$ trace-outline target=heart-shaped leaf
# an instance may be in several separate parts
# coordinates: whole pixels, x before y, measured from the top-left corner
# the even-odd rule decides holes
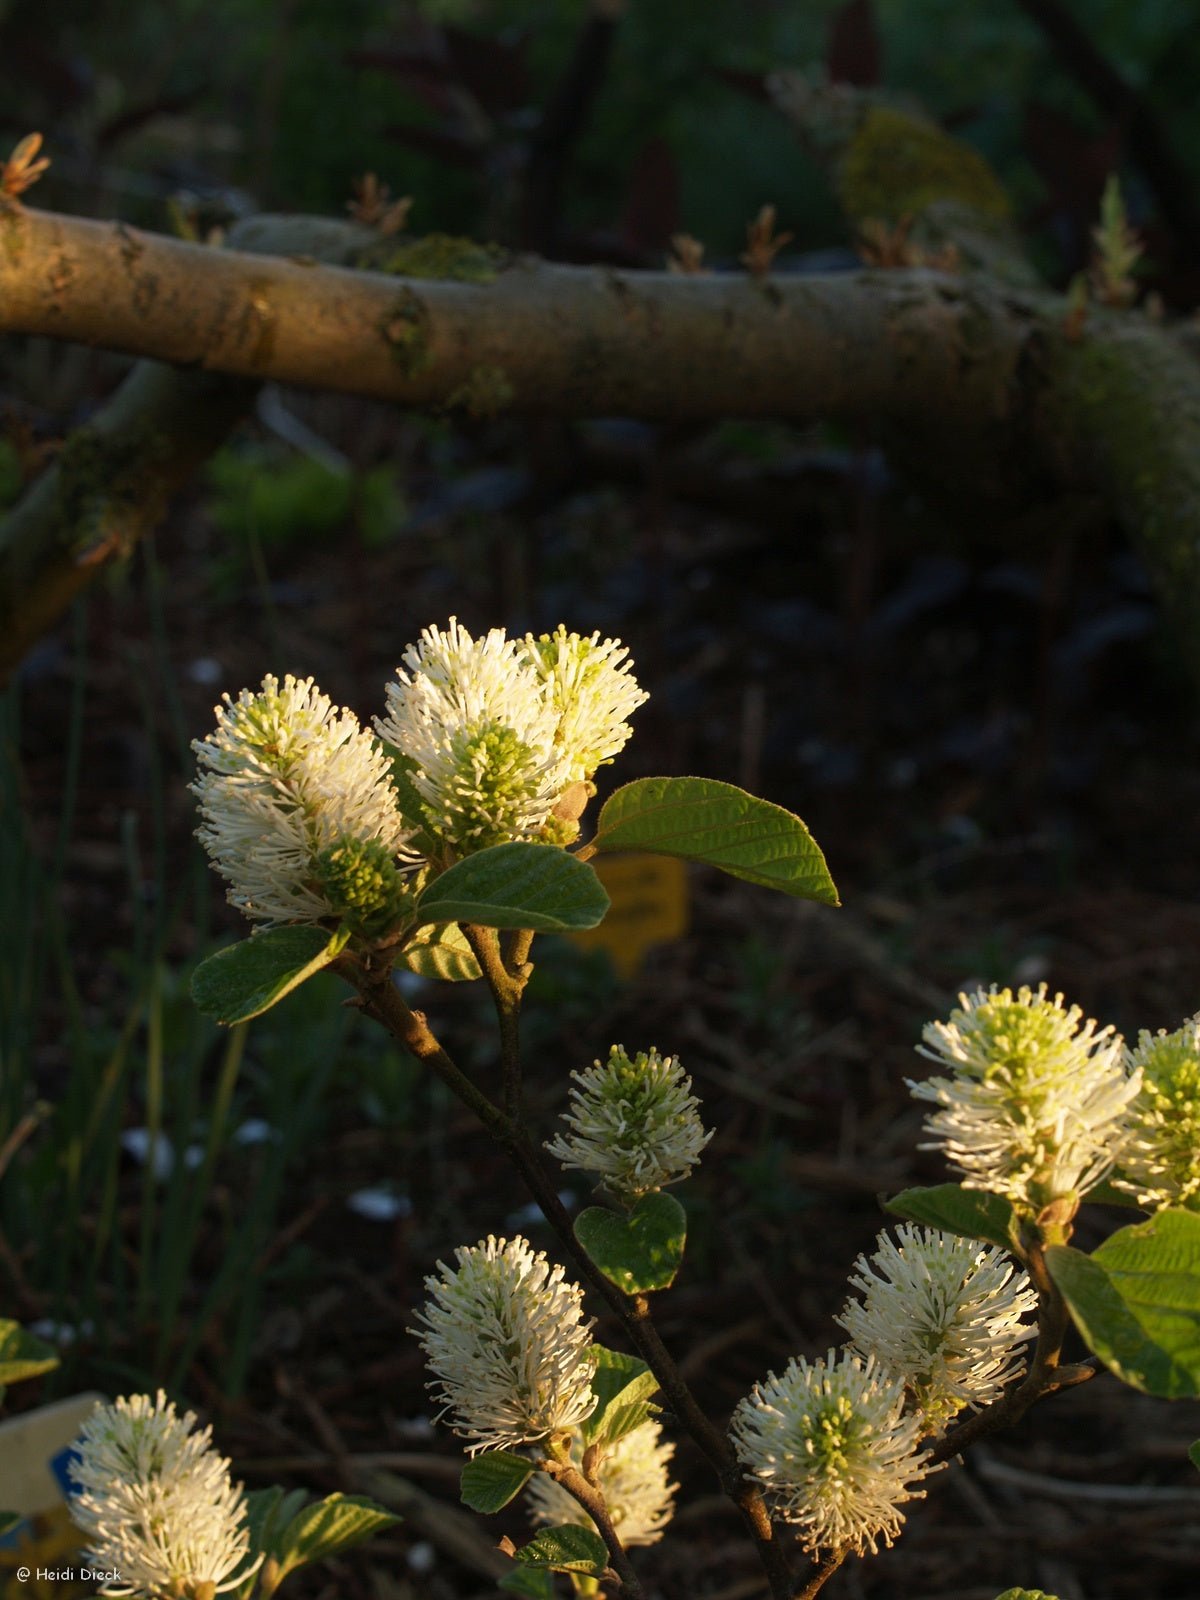
[[[300,1510],[274,1537],[272,1552],[278,1564],[276,1587],[288,1573],[300,1566],[324,1559],[352,1547],[379,1531],[397,1524],[402,1519],[364,1497],[335,1493]]]
[[[611,1445],[637,1427],[651,1415],[653,1408],[647,1403],[659,1387],[658,1380],[645,1362],[636,1357],[598,1345],[593,1345],[596,1363],[591,1386],[598,1399],[596,1410],[580,1425],[584,1444]]]
[[[191,996],[199,1010],[226,1025],[234,1025],[262,1014],[335,959],[348,942],[349,931],[341,928],[331,936],[325,929],[307,924],[270,929],[215,953],[197,967],[191,979]]]
[[[498,1449],[473,1458],[463,1466],[460,1482],[460,1497],[463,1503],[475,1511],[485,1514],[497,1513],[518,1494],[535,1470],[532,1461]]]
[[[885,1210],[902,1218],[964,1237],[990,1242],[1010,1251],[1017,1247],[1019,1221],[1010,1202],[1002,1196],[985,1191],[968,1189],[953,1182],[931,1187],[906,1189],[884,1203]]]
[[[642,1197],[627,1216],[599,1207],[587,1207],[575,1220],[574,1229],[577,1239],[603,1274],[628,1295],[664,1289],[673,1282],[683,1256],[686,1238],[686,1212],[674,1197],[660,1191]]]
[[[1142,1224],[1126,1227],[1115,1233],[1089,1256],[1069,1246],[1050,1246],[1045,1253],[1046,1265],[1087,1345],[1115,1375],[1133,1387],[1164,1399],[1200,1396],[1200,1214],[1168,1208]]]
[[[578,931],[598,925],[610,902],[593,869],[555,845],[513,842],[484,849],[461,860],[437,877],[424,892],[417,907],[420,923],[471,923],[495,928],[556,932]]]
[[[515,1560],[524,1565],[600,1578],[608,1565],[608,1552],[603,1540],[593,1530],[572,1524],[542,1529],[530,1543],[517,1551]]]
[[[401,951],[399,959],[402,964],[425,978],[454,982],[473,981],[481,976],[479,966],[461,929],[456,923],[429,924],[417,930]]]
[[[727,783],[696,777],[639,779],[618,789],[602,807],[592,845],[597,852],[642,851],[706,863],[747,881],[792,895],[837,906],[839,899],[822,852],[800,817]]]

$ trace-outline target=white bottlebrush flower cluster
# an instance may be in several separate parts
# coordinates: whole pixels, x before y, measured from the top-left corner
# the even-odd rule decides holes
[[[256,1570],[262,1559],[250,1562],[245,1500],[241,1488],[231,1483],[229,1462],[213,1449],[209,1427],[196,1431],[196,1417],[190,1411],[181,1418],[161,1390],[153,1401],[144,1394],[98,1405],[81,1430],[68,1469],[79,1489],[69,1500],[70,1515],[87,1538],[90,1562],[99,1570],[120,1573],[119,1579],[105,1581],[101,1594],[159,1598],[167,1594],[190,1600],[235,1589]]]
[[[601,640],[597,632],[588,637],[569,634],[561,623],[552,635],[526,636],[521,649],[543,682],[545,696],[554,709],[557,720],[554,740],[564,759],[568,782],[587,781],[623,748],[632,731],[627,720],[648,698],[629,671],[627,649],[617,640]]]
[[[685,1075],[676,1057],[662,1057],[654,1048],[630,1057],[619,1044],[612,1047],[607,1061],[572,1074],[571,1109],[562,1118],[571,1132],[558,1135],[544,1147],[566,1167],[577,1168],[601,1178],[614,1193],[632,1199],[686,1178],[713,1134],[702,1127],[698,1101],[691,1093],[691,1079]]]
[[[1141,1075],[1141,1086],[1130,1108],[1130,1127],[1120,1155],[1118,1186],[1133,1194],[1141,1205],[1153,1210],[1166,1206],[1200,1207],[1200,1017],[1193,1017],[1174,1032],[1142,1033],[1130,1057],[1131,1073]]]
[[[662,1440],[660,1423],[649,1418],[609,1447],[601,1460],[595,1477],[615,1528],[625,1548],[658,1542],[674,1511],[674,1496],[679,1486],[670,1481],[670,1467],[675,1445]],[[528,1507],[534,1522],[550,1525],[572,1524],[594,1529],[592,1519],[576,1499],[546,1473],[538,1473],[530,1480],[527,1492]],[[569,1456],[576,1467],[582,1466],[584,1448],[580,1429],[573,1432]]]
[[[940,1434],[962,1409],[983,1407],[1024,1370],[1020,1348],[1037,1330],[1020,1319],[1036,1311],[1037,1297],[1026,1275],[1000,1248],[907,1223],[898,1229],[895,1239],[881,1232],[872,1258],[859,1257],[849,1283],[863,1298],[849,1300],[837,1320],[850,1336],[850,1348],[863,1358],[874,1355],[882,1373],[903,1381],[910,1404],[921,1418],[923,1434]]]
[[[266,923],[314,922],[347,909],[330,897],[327,861],[340,855],[372,856],[386,895],[396,895],[399,872],[417,861],[405,847],[408,834],[389,774],[389,759],[377,741],[348,710],[338,710],[310,679],[267,675],[259,690],[243,690],[235,702],[228,697],[216,708],[217,728],[206,739],[194,742],[200,771],[192,786],[203,819],[198,835],[217,872],[230,883],[229,900],[253,920]]]
[[[1109,1027],[1100,1028],[1076,1006],[1066,1007],[1061,994],[1049,999],[1044,983],[1037,991],[992,988],[962,995],[949,1020],[925,1026],[921,1054],[951,1069],[952,1076],[908,1083],[914,1095],[939,1107],[924,1123],[934,1142],[922,1148],[940,1148],[963,1177],[964,1186],[999,1193],[1018,1205],[1039,1210],[1056,1197],[1087,1192],[1109,1173],[1121,1141],[1129,1104],[1140,1088],[1140,1071],[1127,1072],[1123,1040]]]
[[[313,922],[336,916],[366,934],[387,932],[404,910],[404,872],[421,863],[408,844],[418,829],[433,833],[453,856],[499,843],[537,838],[565,845],[576,836],[590,776],[623,747],[631,732],[627,719],[644,700],[619,641],[569,634],[562,625],[552,634],[511,640],[498,628],[475,640],[453,617],[445,630],[427,627],[387,688],[388,714],[376,723],[380,737],[407,761],[422,814],[402,818],[388,751],[348,710],[338,710],[310,679],[265,677],[260,688],[222,699],[214,732],[193,744],[200,772],[192,785],[203,820],[197,835],[229,888],[229,900],[259,924]]]
[[[647,698],[633,679],[618,641],[568,634],[562,626],[552,635],[511,640],[498,628],[476,639],[452,617],[447,629],[426,628],[417,645],[408,647],[387,692],[388,714],[376,723],[380,735],[412,764],[413,783],[424,805],[426,825],[457,853],[542,835],[565,792],[621,750],[631,731],[625,718]]]
[[[535,1443],[574,1427],[590,1416],[598,1401],[590,1386],[595,1362],[591,1353],[590,1322],[583,1319],[582,1290],[519,1236],[508,1241],[490,1236],[476,1246],[457,1249],[457,1269],[439,1262],[440,1276],[425,1279],[431,1298],[417,1318],[424,1326],[415,1330],[437,1381],[429,1386],[456,1433],[472,1442],[469,1453]]]
[[[861,1554],[892,1543],[905,1519],[898,1506],[925,1493],[912,1487],[931,1471],[925,1454],[917,1449],[922,1427],[918,1414],[906,1414],[904,1381],[884,1374],[873,1356],[863,1360],[856,1353],[830,1351],[824,1360],[793,1359],[781,1376],[772,1373],[737,1404],[729,1427],[736,1454],[780,1518],[796,1526],[805,1550],[846,1549]]]

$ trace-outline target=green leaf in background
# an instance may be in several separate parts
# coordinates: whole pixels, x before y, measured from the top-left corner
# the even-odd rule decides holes
[[[235,1600],[246,1600],[261,1584],[263,1597],[269,1597],[279,1582],[277,1548],[280,1535],[294,1516],[306,1503],[309,1497],[305,1490],[284,1491],[279,1485],[248,1492],[245,1497],[250,1557],[265,1555],[275,1564],[261,1576],[256,1570],[232,1591]]]
[[[406,824],[412,830],[408,843],[419,855],[434,857],[442,846],[428,830],[425,818],[424,801],[411,778],[417,764],[385,743],[384,747],[391,757],[391,775],[397,791],[398,806]]]
[[[683,1256],[686,1238],[686,1213],[678,1201],[664,1192],[654,1192],[643,1197],[626,1217],[604,1208],[590,1207],[581,1212],[574,1224],[575,1235],[603,1275],[629,1295],[663,1289],[673,1282]]]
[[[261,1015],[338,956],[349,938],[348,930],[339,930],[331,936],[326,929],[308,925],[272,928],[213,954],[197,967],[191,979],[191,997],[199,1010],[227,1026]]]
[[[375,1533],[398,1523],[402,1519],[364,1497],[336,1493],[299,1511],[283,1529],[275,1535],[271,1552],[278,1564],[274,1587],[278,1586],[289,1573],[300,1566],[330,1557],[356,1545]]]
[[[1163,1210],[1147,1222],[1118,1230],[1090,1256],[1066,1245],[1046,1249],[1046,1265],[1087,1345],[1114,1374],[1133,1387],[1164,1399],[1200,1396],[1200,1215],[1185,1210]]]
[[[711,865],[742,879],[798,897],[837,906],[840,902],[822,852],[803,822],[792,813],[729,784],[710,779],[681,777],[640,779],[617,789],[601,810],[593,843],[596,852],[637,851],[674,856]]]
[[[250,1537],[251,1554],[275,1554],[275,1539],[309,1499],[305,1490],[284,1491],[279,1485],[246,1493],[247,1525]]]
[[[552,1571],[575,1572],[600,1578],[608,1565],[608,1551],[603,1541],[594,1530],[569,1524],[542,1529],[530,1543],[518,1550],[515,1558],[519,1563]]]
[[[24,1520],[22,1514],[13,1512],[0,1511],[0,1538],[6,1536]]]
[[[424,978],[453,982],[473,981],[481,976],[478,964],[463,933],[456,923],[426,925],[417,931],[400,952],[399,962]]]
[[[460,1498],[469,1508],[484,1514],[492,1514],[502,1509],[518,1494],[535,1470],[532,1461],[498,1449],[473,1458],[463,1466],[460,1483]]]
[[[591,1386],[599,1398],[596,1410],[580,1425],[584,1445],[599,1444],[607,1447],[625,1436],[649,1417],[653,1408],[647,1403],[659,1387],[658,1381],[645,1362],[636,1357],[594,1344],[597,1362]]]
[[[1189,1447],[1189,1458],[1199,1471],[1200,1469],[1200,1441],[1197,1441]]]
[[[997,1596],[997,1600],[1057,1600],[1057,1597],[1038,1591],[1014,1587]]]
[[[990,1242],[1010,1251],[1016,1248],[1018,1237],[1018,1220],[1010,1202],[1003,1197],[987,1191],[968,1189],[953,1182],[930,1187],[905,1189],[884,1203],[884,1209],[898,1217],[961,1236]]]
[[[418,913],[421,923],[473,923],[488,927],[553,932],[581,931],[598,925],[608,908],[609,900],[593,869],[554,845],[513,842],[484,849],[461,860],[433,881],[419,900]]]
[[[0,1385],[6,1386],[44,1374],[59,1366],[60,1360],[54,1348],[23,1328],[14,1321],[0,1318]]]
[[[1085,1197],[1087,1203],[1105,1204],[1129,1209],[1144,1210],[1132,1194],[1116,1187],[1111,1180],[1107,1179],[1089,1189]]]
[[[523,1596],[527,1600],[553,1600],[555,1589],[553,1575],[549,1569],[532,1567],[516,1567],[498,1580],[498,1587],[503,1591]]]

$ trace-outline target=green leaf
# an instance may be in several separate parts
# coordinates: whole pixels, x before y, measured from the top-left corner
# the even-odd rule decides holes
[[[261,1554],[277,1562],[279,1543],[283,1532],[297,1512],[307,1503],[309,1496],[305,1490],[293,1490],[286,1493],[281,1487],[273,1486],[265,1489],[251,1491],[245,1494],[250,1557],[256,1557]],[[235,1600],[247,1600],[259,1586],[260,1579],[257,1570],[243,1580],[232,1593]],[[277,1571],[273,1575],[275,1582],[263,1582],[262,1593],[269,1598],[280,1580]]]
[[[60,1360],[54,1348],[23,1328],[14,1321],[0,1318],[0,1384],[5,1386],[41,1375],[59,1366]]]
[[[396,787],[398,806],[407,827],[411,830],[408,845],[420,855],[432,858],[441,847],[439,842],[428,829],[424,802],[413,781],[412,775],[416,768],[416,763],[384,742],[384,747],[391,755],[391,776]]]
[[[399,962],[425,978],[452,982],[473,981],[481,976],[480,968],[460,927],[455,923],[427,925],[418,930],[400,952]]]
[[[270,929],[215,953],[198,966],[191,979],[191,997],[200,1011],[228,1026],[259,1016],[336,958],[349,939],[349,931],[341,928],[331,936],[327,930],[309,924]]]
[[[581,1212],[574,1223],[575,1236],[604,1275],[628,1295],[667,1288],[675,1278],[683,1255],[686,1237],[686,1212],[674,1197],[661,1191],[645,1195],[626,1217],[604,1208],[590,1207]]]
[[[1127,1191],[1117,1188],[1111,1180],[1106,1179],[1087,1191],[1085,1198],[1087,1203],[1102,1204],[1145,1211],[1146,1207],[1141,1207],[1133,1195]]]
[[[490,847],[464,858],[434,880],[421,897],[417,910],[421,923],[473,923],[494,928],[557,932],[581,931],[598,925],[608,908],[609,899],[592,868],[561,849],[551,845],[516,842]]]
[[[1189,1447],[1189,1458],[1196,1467],[1200,1470],[1200,1441],[1197,1441]]]
[[[1164,1399],[1200,1396],[1200,1215],[1185,1210],[1163,1210],[1147,1222],[1118,1230],[1090,1256],[1066,1245],[1046,1249],[1046,1265],[1087,1345],[1114,1374],[1133,1387]]]
[[[24,1519],[21,1513],[0,1511],[0,1538],[4,1537],[20,1524]]]
[[[990,1242],[1010,1251],[1017,1248],[1019,1222],[1011,1203],[1002,1196],[981,1190],[967,1189],[958,1184],[947,1183],[931,1187],[906,1189],[883,1203],[885,1210],[902,1218],[961,1236]]]
[[[284,1491],[279,1485],[246,1493],[247,1522],[251,1554],[277,1555],[276,1545],[279,1536],[299,1510],[307,1503],[309,1496],[305,1490]]]
[[[279,1566],[275,1587],[292,1571],[300,1566],[330,1557],[354,1546],[380,1530],[397,1524],[402,1519],[364,1497],[335,1493],[301,1510],[274,1539],[271,1552]]]
[[[593,844],[597,852],[638,851],[675,856],[712,865],[747,881],[792,895],[833,905],[840,903],[823,854],[803,822],[793,814],[727,783],[696,777],[639,779],[618,789],[602,807]]]
[[[637,1427],[651,1415],[650,1397],[660,1388],[658,1381],[645,1362],[636,1357],[594,1344],[597,1363],[590,1387],[598,1396],[598,1407],[580,1426],[585,1447],[592,1444],[611,1445]]]
[[[603,1541],[594,1530],[571,1524],[541,1529],[533,1540],[517,1552],[515,1560],[525,1565],[563,1572],[579,1572],[589,1576],[601,1577],[608,1564],[608,1553]]]
[[[531,1567],[516,1567],[498,1580],[498,1586],[501,1590],[523,1596],[527,1600],[553,1600],[555,1589],[553,1575],[548,1569]]]
[[[502,1509],[518,1494],[535,1470],[531,1461],[502,1450],[496,1450],[476,1457],[468,1461],[463,1468],[460,1483],[460,1498],[465,1505],[482,1514],[492,1514]]]
[[[1057,1600],[1057,1598],[1042,1591],[1015,1587],[1006,1591],[1001,1595],[996,1600]]]

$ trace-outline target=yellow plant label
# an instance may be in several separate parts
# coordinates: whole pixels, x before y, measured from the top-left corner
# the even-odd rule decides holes
[[[45,1600],[93,1590],[72,1581],[81,1571],[78,1559],[83,1538],[69,1518],[64,1500],[67,1485],[66,1464],[69,1451],[83,1423],[103,1396],[90,1392],[71,1396],[0,1423],[0,1510],[19,1513],[23,1519],[0,1543],[0,1600]]]
[[[611,907],[599,927],[568,936],[583,950],[603,949],[609,954],[620,977],[628,979],[636,975],[649,948],[681,938],[688,929],[689,893],[686,863],[678,858],[634,853],[595,856],[590,862],[611,900]]]

